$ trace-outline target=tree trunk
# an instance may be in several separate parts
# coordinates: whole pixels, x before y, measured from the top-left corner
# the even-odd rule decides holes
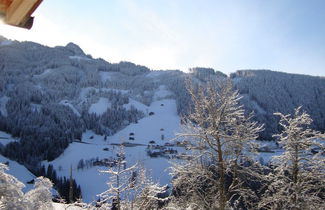
[[[220,140],[218,137],[217,142],[218,155],[218,159],[219,177],[220,175],[219,184],[219,192],[220,190],[219,204],[220,210],[224,210],[226,205],[226,200],[225,183],[225,169],[223,157],[223,153]]]
[[[119,182],[120,182],[119,178],[120,178],[119,176],[120,172],[120,162],[118,165],[118,173],[116,177],[117,181],[117,190],[118,188],[117,193],[117,209],[120,210],[121,209],[120,204],[120,191],[119,187],[120,188]]]
[[[294,154],[294,159],[292,165],[293,163],[293,169],[292,174],[293,178],[293,182],[296,183],[298,182],[298,176],[299,168],[298,164],[299,158],[298,152],[299,154],[298,145],[296,145],[294,149],[295,149]]]

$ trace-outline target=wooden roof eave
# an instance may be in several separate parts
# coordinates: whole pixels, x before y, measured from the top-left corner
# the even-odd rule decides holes
[[[33,17],[31,17],[31,15],[41,3],[43,1],[41,0],[1,0],[0,3],[0,13],[4,14],[4,20],[7,24],[15,26],[29,29],[32,27],[33,23]]]

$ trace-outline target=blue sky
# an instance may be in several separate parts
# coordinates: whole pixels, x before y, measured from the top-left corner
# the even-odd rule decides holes
[[[179,69],[185,71],[191,67],[211,67],[226,73],[230,73],[240,69],[270,69],[278,71],[325,76],[325,1],[321,0],[176,0],[98,0],[94,1],[84,0],[45,0],[34,14],[36,16],[33,28],[29,31],[0,24],[0,34],[11,39],[35,41],[49,46],[64,45],[70,42],[76,43],[82,47],[86,53],[103,58],[110,62],[128,61],[147,66],[151,69]]]

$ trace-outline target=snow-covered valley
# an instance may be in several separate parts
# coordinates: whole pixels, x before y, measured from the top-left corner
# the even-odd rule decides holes
[[[91,160],[99,160],[116,158],[118,148],[118,144],[125,143],[131,143],[125,146],[125,151],[127,167],[138,162],[143,163],[145,167],[150,173],[153,179],[163,185],[170,184],[171,179],[168,170],[170,160],[165,157],[150,157],[147,153],[147,148],[151,141],[155,141],[151,145],[159,145],[168,148],[173,148],[180,151],[183,149],[164,145],[175,144],[175,134],[180,131],[180,119],[177,114],[175,100],[169,99],[162,100],[154,101],[151,105],[147,107],[148,115],[136,123],[132,123],[112,136],[108,136],[105,141],[105,136],[97,135],[91,131],[87,131],[83,134],[81,142],[76,141],[70,144],[63,154],[53,161],[49,162],[44,162],[44,164],[52,164],[57,172],[58,176],[64,176],[69,177],[70,171],[70,167],[72,167],[73,178],[80,184],[84,201],[89,202],[96,200],[99,197],[95,196],[108,189],[106,183],[109,179],[107,174],[98,172],[106,168],[103,166],[86,166],[78,169],[78,164],[82,159],[85,163]],[[148,114],[153,113],[152,115]]]
[[[148,171],[153,180],[163,185],[171,185],[171,179],[169,167],[171,162],[176,160],[167,155],[154,157],[148,156],[148,147],[152,148],[158,145],[161,146],[157,151],[168,149],[176,150],[178,155],[186,152],[185,148],[176,146],[177,139],[176,134],[182,131],[180,119],[177,113],[175,100],[171,99],[155,100],[149,107],[132,99],[132,105],[146,111],[146,116],[137,123],[133,123],[111,136],[99,135],[90,130],[83,133],[81,141],[77,140],[70,144],[59,157],[52,161],[43,161],[42,163],[47,169],[48,164],[52,164],[57,173],[58,177],[70,177],[70,168],[72,168],[72,176],[80,186],[82,191],[82,200],[89,203],[97,200],[100,193],[104,192],[108,188],[107,183],[109,179],[109,175],[99,172],[105,170],[107,166],[95,165],[92,162],[104,160],[114,160],[119,149],[119,145],[123,143],[127,165],[128,167],[138,162],[144,166]],[[0,159],[2,163],[8,162],[10,170],[7,172],[13,175],[26,185],[25,192],[31,189],[34,184],[26,184],[36,177],[23,166],[0,155]],[[267,147],[271,148],[271,152],[261,152],[256,157],[257,161],[262,158],[265,163],[269,161],[275,155],[281,154],[283,150],[277,150],[274,154],[275,148],[274,143],[270,142],[257,142],[263,147]],[[8,133],[0,132],[0,143],[4,144],[19,140],[12,138]],[[79,164],[83,162],[82,166]]]

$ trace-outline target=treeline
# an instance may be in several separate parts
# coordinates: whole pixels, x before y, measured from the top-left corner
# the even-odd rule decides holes
[[[0,116],[0,130],[11,133],[13,137],[17,137],[21,140],[7,145],[4,149],[3,154],[8,157],[21,163],[25,163],[29,165],[37,165],[37,162],[41,160],[46,160],[51,161],[60,155],[73,139],[81,139],[84,128],[82,121],[73,113],[71,109],[63,105],[55,104],[46,104],[42,106],[37,111],[33,111],[29,102],[21,98],[10,99],[7,105],[8,109],[8,116],[6,117]]]
[[[16,98],[8,100],[8,117],[0,116],[0,130],[11,133],[13,137],[17,137],[21,140],[9,144],[4,148],[3,153],[6,156],[21,163],[24,163],[31,167],[37,165],[38,161],[43,160],[51,161],[58,157],[73,140],[81,140],[82,134],[85,129],[93,129],[97,134],[110,135],[131,123],[135,123],[145,115],[132,107],[128,110],[119,105],[115,104],[101,115],[84,111],[80,118],[67,106],[59,104],[46,104],[39,107],[39,110],[33,110],[30,103],[22,98]]]
[[[284,73],[267,70],[241,70],[230,75],[234,88],[239,90],[241,97],[240,103],[244,105],[246,113],[255,112],[254,119],[261,123],[265,124],[265,128],[260,134],[260,139],[269,140],[273,139],[272,135],[280,131],[278,126],[277,119],[272,113],[277,112],[291,114],[293,109],[299,106],[303,106],[306,111],[310,114],[313,119],[312,128],[325,132],[325,111],[323,108],[325,105],[325,79],[322,77]],[[193,106],[189,93],[186,88],[186,78],[191,77],[194,85],[197,84],[203,85],[208,81],[214,81],[226,79],[226,75],[212,69],[200,68],[192,68],[189,74],[177,71],[173,71],[162,73],[160,77],[160,82],[166,86],[174,94],[177,104],[178,113],[182,116],[187,116]]]
[[[141,112],[134,108],[132,106],[130,110],[128,110],[119,106],[114,109],[112,108],[108,108],[102,115],[98,115],[95,113],[82,112],[82,118],[84,121],[87,129],[91,129],[92,130],[96,133],[100,135],[111,135],[131,123],[137,123],[139,119],[140,119],[144,116],[143,112]]]
[[[272,113],[277,112],[291,114],[293,109],[299,106],[303,106],[304,110],[308,112],[313,119],[312,128],[322,131],[325,131],[325,109],[322,107],[325,107],[325,77],[320,77],[285,73],[266,70],[242,70],[230,75],[234,83],[235,88],[238,89],[243,97],[241,101],[244,105],[247,112],[255,111],[255,119],[266,125],[264,131],[260,134],[262,139],[272,139],[272,135],[280,131],[277,123],[277,119]]]

